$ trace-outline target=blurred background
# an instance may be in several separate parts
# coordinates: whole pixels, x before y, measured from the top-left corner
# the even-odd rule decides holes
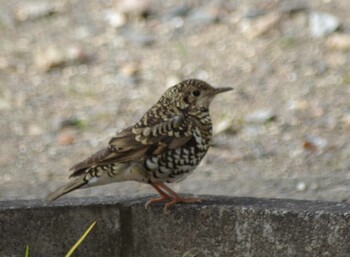
[[[217,87],[232,86],[235,91],[221,95],[212,104],[211,112],[214,123],[214,142],[205,159],[193,174],[184,181],[171,187],[182,193],[346,201],[350,200],[350,14],[350,0],[332,0],[284,1],[280,0],[214,1],[136,0],[102,1],[66,0],[60,1],[40,0],[36,1],[0,0],[0,200],[28,199],[41,198],[67,181],[70,167],[106,145],[115,132],[137,121],[158,99],[168,87],[186,78],[200,78]],[[150,186],[132,182],[126,182],[72,193],[69,197],[88,196],[142,196],[155,193]]]

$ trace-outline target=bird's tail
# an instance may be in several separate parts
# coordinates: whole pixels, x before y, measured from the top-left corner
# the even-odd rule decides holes
[[[82,176],[78,177],[68,184],[61,187],[47,196],[45,199],[46,203],[48,203],[48,204],[62,196],[70,192],[83,186],[87,184],[89,182],[83,177],[85,176]]]

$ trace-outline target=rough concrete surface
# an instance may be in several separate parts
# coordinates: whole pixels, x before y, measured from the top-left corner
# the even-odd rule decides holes
[[[349,256],[350,250],[350,204],[328,202],[247,198],[215,197],[207,196],[208,201],[200,204],[186,204],[174,206],[169,213],[164,213],[161,204],[155,204],[145,211],[144,206],[145,199],[121,200],[109,198],[99,202],[95,199],[81,200],[62,200],[50,206],[44,206],[38,201],[0,202],[0,256],[24,256],[24,248],[27,243],[31,251],[30,256],[63,256],[81,235],[92,221],[96,220],[97,224],[73,256],[240,256],[285,256],[318,256]]]
[[[77,201],[62,201],[61,204],[54,204],[47,207],[40,201],[32,201],[0,202],[0,257],[10,257],[24,256],[26,244],[30,250],[30,257],[64,256],[89,226],[93,221],[97,221],[92,233],[90,233],[79,248],[74,256],[120,256],[121,242],[120,209],[118,203],[109,204],[109,202],[99,203],[84,199]]]

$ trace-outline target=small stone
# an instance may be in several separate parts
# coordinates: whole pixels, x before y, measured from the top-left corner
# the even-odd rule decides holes
[[[116,11],[111,10],[108,10],[104,11],[104,19],[108,24],[114,28],[119,28],[125,25],[127,21],[126,15],[124,13]]]
[[[252,7],[250,8],[244,12],[243,17],[243,18],[248,19],[256,19],[258,17],[264,16],[266,13],[267,12],[263,10],[255,7]]]
[[[324,111],[322,107],[320,106],[312,106],[312,108],[310,110],[310,114],[312,118],[319,118],[323,116],[324,115]]]
[[[309,135],[308,136],[307,135],[303,144],[303,148],[308,151],[312,153],[314,153],[322,151],[328,145],[328,141],[325,139],[317,136],[313,136]]]
[[[197,25],[208,25],[216,22],[219,21],[219,16],[217,10],[214,8],[208,8],[204,9],[197,9],[195,10],[189,15],[188,20],[191,22],[196,24]]]
[[[181,82],[181,80],[178,76],[174,75],[167,77],[166,81],[166,85],[168,88],[175,85],[180,82]]]
[[[280,10],[283,13],[290,14],[294,14],[300,12],[307,11],[308,9],[308,7],[306,1],[295,0],[293,1],[284,1],[281,3]]]
[[[138,62],[130,62],[128,63],[127,63],[121,67],[120,72],[125,76],[129,77],[134,76],[138,74],[140,70],[140,63]]]
[[[185,22],[184,18],[182,17],[175,17],[171,19],[168,23],[170,27],[175,29],[182,28],[184,26]]]
[[[76,63],[82,63],[87,61],[88,59],[88,55],[84,48],[82,46],[78,45],[73,45],[75,46],[70,46],[66,49],[65,56],[65,62],[68,61]]]
[[[37,136],[43,134],[44,131],[43,130],[39,125],[35,124],[31,124],[28,129],[28,134],[31,136]]]
[[[147,15],[150,11],[150,4],[149,0],[119,0],[114,2],[116,2],[116,3],[115,7],[118,12],[123,13],[128,15],[141,16],[147,16]]]
[[[138,31],[131,28],[122,27],[120,32],[123,37],[129,42],[135,44],[143,46],[147,46],[152,45],[155,41],[155,37],[151,34],[143,32]]]
[[[348,114],[344,114],[342,118],[342,123],[343,121],[344,125],[350,128],[350,113],[346,113]]]
[[[258,123],[260,124],[275,120],[276,116],[271,109],[261,109],[247,115],[244,120],[248,123]]]
[[[310,106],[309,102],[305,100],[298,100],[294,101],[290,101],[288,104],[289,110],[294,111],[303,111],[307,110]]]
[[[190,13],[191,9],[188,5],[180,4],[181,5],[177,5],[172,8],[171,7],[167,13],[166,13],[164,17],[166,20],[170,20],[177,17],[184,17],[188,15]]]
[[[57,13],[60,9],[58,5],[53,2],[41,2],[33,1],[28,2],[26,1],[22,3],[21,3],[17,10],[15,12],[15,16],[18,21],[34,20],[40,18],[48,16]]]
[[[312,37],[322,37],[330,34],[336,30],[340,26],[340,22],[338,18],[335,16],[328,13],[312,11],[309,15],[309,21],[310,33]]]
[[[305,182],[298,182],[296,186],[296,190],[302,192],[300,191],[305,191],[307,188],[307,186]]]
[[[73,132],[69,130],[65,130],[61,132],[60,132],[57,137],[57,142],[62,145],[66,145],[73,144],[75,141],[75,136]]]
[[[278,12],[272,12],[257,18],[258,19],[250,20],[244,19],[240,24],[241,29],[244,34],[249,38],[251,39],[262,35],[267,33],[275,27],[280,22],[282,15]]]
[[[61,49],[54,45],[50,45],[46,47],[38,50],[34,57],[35,64],[40,70],[47,71],[57,67],[61,67],[67,64],[78,63],[82,63],[88,61],[88,55],[83,47],[78,45],[69,46],[65,49]]]
[[[228,117],[225,117],[219,121],[214,127],[214,134],[219,134],[227,131],[231,128],[232,128],[233,123],[233,119]]]
[[[326,43],[328,47],[341,50],[345,50],[350,49],[350,34],[343,34],[337,33],[333,35],[332,35],[327,39]]]
[[[264,126],[250,125],[248,126],[244,126],[241,131],[240,133],[243,137],[250,138],[258,136],[263,134],[267,132],[266,131],[263,127]]]
[[[41,49],[36,53],[34,58],[36,66],[41,70],[45,71],[49,71],[51,69],[55,67],[62,66],[64,63],[64,54],[57,47],[53,45],[50,45],[45,48]]]

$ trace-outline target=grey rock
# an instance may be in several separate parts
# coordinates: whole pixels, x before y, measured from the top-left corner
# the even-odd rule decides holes
[[[254,19],[260,16],[262,16],[266,14],[266,11],[263,10],[258,8],[250,8],[244,12],[243,17],[243,18],[248,19]]]
[[[196,25],[206,25],[214,23],[218,21],[219,21],[219,16],[217,10],[214,8],[204,8],[200,9],[197,9],[193,10],[191,14],[188,17],[188,21]]]
[[[309,21],[310,33],[312,37],[322,37],[328,35],[333,32],[337,30],[337,29],[340,25],[340,23],[339,19],[335,16],[328,13],[312,11],[309,15]]]
[[[327,46],[331,48],[342,50],[346,50],[350,49],[350,34],[346,34],[336,33],[333,35],[329,36],[329,37],[326,42]]]
[[[56,13],[60,11],[61,6],[54,2],[31,1],[30,1],[25,1],[25,2],[21,4],[15,13],[16,19],[20,21],[33,20],[51,15]]]
[[[281,6],[280,7],[280,11],[284,13],[290,14],[294,14],[298,12],[300,12],[307,11],[308,7],[307,3],[304,1],[296,0],[294,1],[286,1],[282,2]]]
[[[143,46],[147,46],[151,45],[155,42],[155,38],[152,34],[139,31],[129,27],[123,27],[122,29],[121,27],[120,33],[128,42],[139,45]]]
[[[164,19],[167,20],[177,17],[185,17],[190,13],[191,9],[191,7],[183,4],[184,5],[178,5],[173,7],[164,15]]]
[[[114,28],[119,28],[123,26],[127,23],[127,19],[125,14],[124,13],[112,10],[105,10],[103,13],[104,20],[111,26]]]
[[[272,110],[268,109],[259,109],[261,110],[256,110],[256,111],[249,114],[245,117],[245,121],[248,123],[266,123],[266,122],[274,120],[276,117]]]

